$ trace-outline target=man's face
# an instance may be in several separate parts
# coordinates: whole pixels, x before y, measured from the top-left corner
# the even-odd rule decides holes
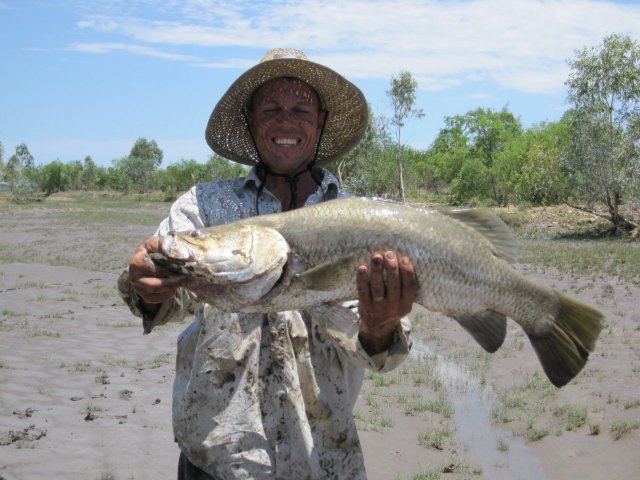
[[[325,114],[321,112],[318,95],[308,84],[297,79],[279,78],[270,81],[263,85],[253,94],[252,109],[249,116],[249,122],[261,160],[275,173],[293,175],[305,169],[314,156],[316,145],[319,139]]]

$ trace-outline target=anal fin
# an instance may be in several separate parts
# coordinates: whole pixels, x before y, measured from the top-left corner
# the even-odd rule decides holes
[[[464,316],[459,316],[453,317],[487,352],[492,353],[498,350],[503,343],[506,336],[506,317],[499,313],[488,310],[476,314]]]

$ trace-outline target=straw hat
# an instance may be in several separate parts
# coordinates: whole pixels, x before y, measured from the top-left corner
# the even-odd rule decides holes
[[[248,108],[252,95],[258,87],[270,80],[283,77],[292,77],[303,81],[310,85],[319,95],[322,108],[329,112],[318,150],[316,164],[327,164],[345,154],[359,142],[365,131],[368,121],[368,107],[363,94],[356,86],[334,71],[322,65],[309,61],[302,51],[290,48],[277,48],[266,53],[259,63],[240,76],[231,86],[216,105],[211,115],[206,128],[205,137],[208,144],[217,154],[243,164],[252,165],[258,163],[259,158],[250,134],[243,112]]]

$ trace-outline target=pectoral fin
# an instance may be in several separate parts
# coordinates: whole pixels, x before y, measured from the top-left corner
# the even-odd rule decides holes
[[[298,279],[302,281],[305,286],[308,290],[329,291],[338,288],[346,282],[351,281],[355,281],[356,273],[352,258],[346,257],[329,263],[325,263],[305,271],[297,275]]]
[[[477,314],[466,316],[458,316],[453,318],[488,352],[493,354],[503,344],[506,334],[506,317],[502,314],[491,311],[485,311]]]

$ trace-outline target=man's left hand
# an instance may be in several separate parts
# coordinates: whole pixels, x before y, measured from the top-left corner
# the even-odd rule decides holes
[[[362,345],[369,355],[374,355],[387,349],[393,341],[395,331],[402,317],[410,313],[417,294],[417,283],[413,265],[408,257],[398,258],[395,251],[373,252],[369,265],[363,264],[359,265],[356,279],[359,303],[358,309],[360,317],[359,338]]]

